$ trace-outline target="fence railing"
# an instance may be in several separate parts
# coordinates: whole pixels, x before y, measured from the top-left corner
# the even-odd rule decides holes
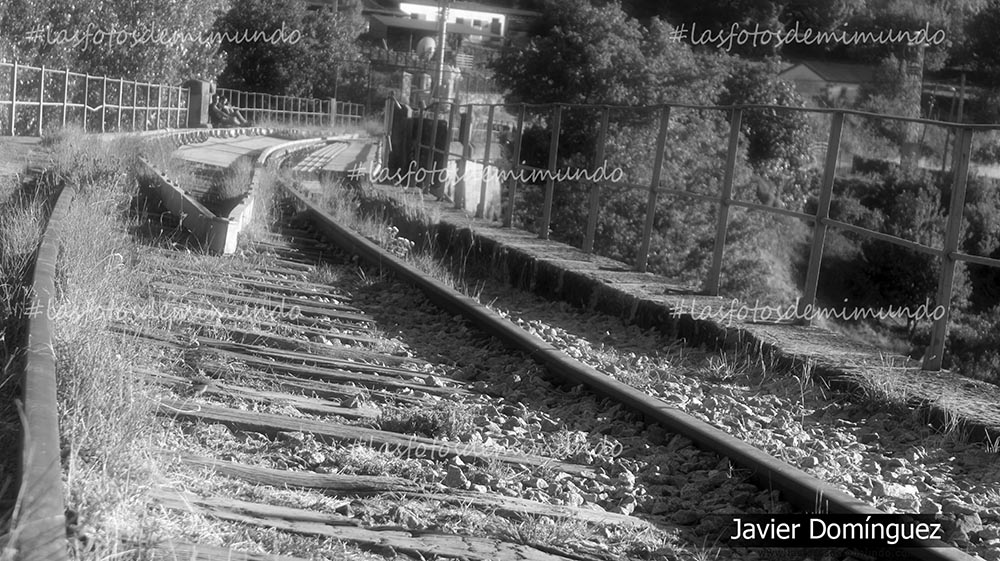
[[[98,133],[143,131],[187,127],[191,94],[187,88],[79,73],[64,69],[57,69],[0,61],[0,135],[21,136],[41,136],[46,130],[78,125],[87,132]],[[356,125],[361,123],[365,114],[365,105],[330,99],[326,100],[272,95],[219,88],[218,93],[226,97],[253,122],[265,120],[292,125],[314,124],[321,126]]]
[[[656,133],[649,181],[641,184],[625,182],[622,187],[641,190],[647,194],[643,227],[634,264],[636,271],[646,272],[658,200],[662,195],[713,203],[717,209],[712,258],[701,292],[718,296],[731,210],[735,207],[803,220],[813,225],[805,282],[795,316],[810,317],[809,310],[816,310],[817,291],[827,233],[832,227],[864,238],[878,240],[938,258],[942,263],[937,284],[935,310],[944,309],[934,322],[922,366],[927,370],[941,369],[958,262],[1000,268],[1000,260],[959,251],[973,138],[977,132],[1000,129],[998,125],[974,125],[890,116],[842,109],[812,109],[763,105],[728,106],[666,105],[646,108],[557,104],[545,105],[515,104],[459,104],[444,102],[422,116],[437,120],[447,113],[444,143],[439,142],[436,125],[429,135],[423,132],[425,118],[417,120],[415,160],[424,171],[433,172],[435,155],[457,159],[459,178],[470,163],[496,168],[506,165],[508,174],[501,202],[504,226],[512,227],[518,191],[527,187],[521,172],[544,174],[544,194],[537,224],[539,238],[548,239],[555,189],[559,188],[558,173],[561,122],[567,109],[591,111],[598,130],[593,162],[595,167],[604,164],[611,112],[639,110],[654,112]],[[951,155],[952,180],[942,244],[934,246],[831,218],[831,206],[846,118],[888,121],[899,127],[920,126],[943,128],[945,139],[945,157]],[[806,112],[829,118],[816,211],[806,212],[737,198],[734,186],[744,116],[750,111],[783,112]],[[661,174],[668,150],[667,141],[672,111],[724,112],[729,123],[719,191],[713,194],[665,186]],[[550,135],[546,168],[526,165],[521,154],[523,134],[529,123],[529,112],[534,123],[543,122]],[[591,182],[582,250],[592,253],[601,209],[602,181]],[[505,128],[496,126],[500,112],[515,120],[505,156],[500,157],[496,137]],[[465,189],[477,186],[461,180],[455,184],[454,201],[456,208],[465,207]],[[483,217],[488,173],[483,173],[477,217]],[[437,146],[449,146],[458,138],[463,150],[457,153]],[[946,154],[949,138],[956,139],[951,154]],[[487,123],[484,127],[473,121],[485,114]],[[426,189],[435,173],[424,173]],[[456,130],[460,122],[466,130]],[[482,144],[473,147],[474,138]],[[471,116],[459,120],[461,113]]]
[[[217,88],[218,95],[228,98],[231,104],[242,112],[253,123],[271,120],[293,125],[337,126],[342,125],[358,125],[362,122],[365,112],[364,105],[331,99],[303,98],[242,91],[223,88]]]
[[[7,135],[41,135],[45,129],[77,125],[90,132],[142,131],[181,126],[187,120],[188,90],[184,88],[78,73],[69,70],[30,66],[17,63],[0,62],[0,133]]]

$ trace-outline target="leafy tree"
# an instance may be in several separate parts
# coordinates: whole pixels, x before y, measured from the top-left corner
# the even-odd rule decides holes
[[[810,162],[811,158],[808,148],[810,137],[810,124],[805,113],[798,111],[778,111],[771,109],[746,109],[742,121],[742,129],[747,138],[748,161],[756,168],[773,175],[804,167]],[[775,60],[757,62],[734,59],[724,82],[724,90],[717,102],[723,105],[750,104],[804,107],[804,101],[791,84],[777,77],[779,63]]]
[[[217,14],[225,5],[224,0],[50,0],[12,0],[0,6],[0,26],[6,31],[0,42],[0,55],[28,64],[70,68],[74,71],[158,83],[176,84],[188,78],[213,78],[222,67],[222,60],[217,51],[219,45],[207,35]],[[49,32],[42,40],[32,40],[28,33],[39,28]]]
[[[967,221],[962,248],[967,253],[995,258],[1000,258],[1000,230],[996,227],[1000,222],[1000,193],[992,182],[970,176],[967,191],[965,217]],[[970,297],[970,309],[974,311],[984,311],[1000,305],[1000,269],[982,265],[968,264],[969,281],[972,287],[972,293]]]
[[[862,11],[865,5],[864,0],[826,0],[818,2],[814,0],[788,0],[784,5],[780,18],[786,29],[793,28],[797,22],[802,30],[811,29],[818,31],[832,31],[840,28],[851,18]],[[830,45],[821,45],[820,47],[826,49]]]
[[[496,77],[510,92],[507,102],[628,105],[612,112],[604,150],[609,169],[622,168],[626,181],[603,183],[595,250],[626,262],[635,260],[645,218],[660,116],[658,103],[712,104],[722,96],[726,72],[734,71],[733,61],[713,53],[695,54],[689,46],[670,40],[672,27],[654,18],[646,27],[625,15],[616,2],[593,6],[584,0],[548,1],[541,22],[526,48],[506,47],[495,64]],[[660,187],[714,196],[721,190],[729,124],[725,110],[694,110],[675,107],[671,110]],[[709,266],[714,238],[716,205],[682,197],[661,194],[654,215],[648,269],[694,285],[702,281]],[[768,266],[763,276],[753,263],[778,245],[760,244],[760,233],[777,228],[751,213],[734,212],[724,273],[734,295],[764,294],[775,287],[786,287],[790,284],[771,280],[788,272]],[[568,108],[563,108],[558,160],[558,169],[579,168],[593,169],[599,110]],[[591,185],[584,181],[562,181],[555,186],[551,236],[577,245],[583,240]],[[522,138],[522,159],[532,166],[547,167],[551,125],[548,115],[529,114],[529,125]],[[522,226],[537,228],[543,193],[543,186],[524,186],[517,206]],[[747,183],[751,172],[743,159],[737,162],[736,182]]]
[[[641,31],[636,22],[627,20],[625,14],[611,5],[596,7],[580,0],[564,3],[548,2],[530,43],[525,49],[510,47],[504,49],[494,65],[496,81],[509,91],[508,99],[512,102],[541,103],[547,102],[633,104],[644,102],[637,97],[639,86],[647,76],[640,44],[642,38]]]
[[[971,314],[960,311],[954,314],[949,330],[945,356],[945,366],[957,370],[967,376],[988,381],[994,384],[1000,384],[1000,355],[996,352],[1000,347],[1000,305],[981,313]]]
[[[358,0],[340,2],[338,12],[328,8],[308,11],[304,0],[276,3],[265,0],[234,0],[230,9],[218,19],[214,29],[238,40],[225,40],[221,47],[226,56],[226,66],[220,78],[220,84],[229,87],[280,95],[333,97],[340,73],[338,69],[360,59],[360,53],[355,41],[364,29]],[[267,36],[280,36],[283,30],[288,39],[284,42],[252,41],[239,40],[245,29],[252,35],[258,31]]]
[[[964,41],[956,54],[957,61],[966,64],[976,71],[980,80],[984,80],[991,86],[996,87],[1000,86],[1000,51],[997,47],[996,31],[1000,25],[1000,0],[990,0],[984,7],[975,13],[974,17],[968,17],[965,22],[964,33]]]
[[[935,301],[941,264],[939,258],[894,244],[868,238],[860,244],[863,257],[862,277],[857,283],[867,295],[868,302],[875,306],[909,307],[912,311],[926,300]],[[887,175],[885,182],[874,192],[861,199],[862,204],[879,210],[882,217],[881,231],[905,239],[932,247],[943,247],[944,232],[947,215],[943,207],[940,187],[927,177],[898,174]],[[964,268],[960,267],[956,276],[956,288],[952,297],[952,304],[962,307],[967,306],[970,290]],[[910,320],[908,326],[911,337],[915,332],[917,322]]]

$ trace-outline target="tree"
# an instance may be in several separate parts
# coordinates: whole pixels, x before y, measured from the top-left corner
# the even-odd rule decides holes
[[[964,41],[957,55],[961,62],[965,62],[993,87],[1000,87],[1000,51],[997,47],[996,31],[1000,26],[1000,0],[992,0],[972,17],[967,18],[964,30]]]
[[[869,238],[862,242],[863,268],[859,285],[867,288],[872,305],[879,306],[908,307],[911,311],[928,300],[933,303],[936,297],[941,264],[939,258],[898,245]],[[925,176],[900,174],[886,176],[885,182],[861,200],[862,204],[879,210],[883,218],[881,228],[883,232],[930,247],[943,247],[944,231],[947,215],[943,206],[940,186]],[[961,307],[967,305],[970,292],[964,268],[960,267],[957,271],[952,303]],[[910,318],[908,324],[910,335],[914,334],[918,322]]]
[[[742,121],[742,129],[747,138],[748,161],[761,173],[773,175],[804,167],[812,159],[809,152],[810,126],[806,113],[798,111],[783,111],[771,109],[746,109]],[[718,102],[723,105],[774,105],[794,107],[804,107],[804,101],[791,84],[778,78],[779,62],[773,59],[762,62],[747,61],[733,57]]]
[[[213,78],[222,67],[222,59],[217,50],[219,45],[208,33],[217,14],[224,6],[224,0],[121,0],[113,1],[91,0],[12,0],[0,8],[0,25],[5,31],[6,43],[0,39],[0,51],[8,58],[27,64],[60,68],[68,67],[77,72],[174,85],[191,78]],[[43,30],[43,37],[32,40],[33,30]]]
[[[574,0],[567,2],[548,1],[527,48],[522,49],[511,46],[504,48],[493,66],[497,83],[510,92],[507,98],[510,102],[541,103],[555,102],[574,103],[640,104],[651,100],[641,98],[643,82],[649,77],[645,64],[645,56],[641,49],[642,31],[636,20],[631,20],[613,3],[598,8],[583,0]]]
[[[713,104],[721,97],[725,74],[734,68],[731,60],[715,53],[696,54],[689,45],[671,40],[673,27],[654,18],[646,26],[627,16],[616,2],[594,6],[584,0],[550,0],[526,48],[506,47],[493,67],[498,81],[510,91],[507,102],[603,104],[621,106],[612,111],[604,149],[608,169],[621,168],[626,181],[604,182],[594,249],[625,262],[635,260],[647,211],[647,194],[652,177],[662,103]],[[659,187],[716,196],[721,190],[729,127],[726,110],[697,110],[675,107],[671,110]],[[663,195],[654,209],[653,226],[648,269],[691,284],[704,279],[712,254],[716,205],[689,198]],[[726,267],[733,295],[761,293],[762,285],[789,286],[787,282],[770,282],[772,277],[790,272],[772,267],[762,277],[746,265],[761,258],[760,234],[772,226],[765,220],[745,217],[737,210],[727,247],[727,260],[738,265]],[[599,117],[598,108],[563,108],[557,168],[592,168]],[[576,244],[583,240],[591,184],[585,181],[561,181],[555,187],[551,226],[551,237]],[[551,128],[549,115],[531,115],[522,139],[522,159],[532,166],[547,167]],[[536,229],[544,190],[539,186],[526,186],[519,191],[518,216],[524,226]],[[750,171],[744,159],[738,159],[734,178],[739,186],[749,181]],[[767,98],[767,84],[753,90]]]
[[[325,97],[333,97],[338,79],[338,66],[359,60],[360,53],[355,41],[364,29],[358,1],[340,1],[338,12],[328,8],[308,11],[304,0],[276,3],[265,0],[234,0],[231,8],[216,22],[215,29],[236,40],[224,40],[221,47],[226,56],[226,66],[220,77],[220,85],[233,88],[282,95]],[[287,36],[287,41],[245,41],[240,39],[245,32],[271,37]]]

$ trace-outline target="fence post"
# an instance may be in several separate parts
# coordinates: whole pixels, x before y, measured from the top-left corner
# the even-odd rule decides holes
[[[106,76],[102,76],[102,81],[101,118],[101,131],[102,133],[106,132],[106,113],[107,91],[107,84],[108,80]]]
[[[394,125],[395,101],[391,94],[385,101],[384,106],[384,127],[383,144],[381,152],[382,159],[380,163],[383,168],[388,168],[390,154],[394,148],[392,144],[392,133]]]
[[[813,307],[816,300],[819,274],[821,266],[833,189],[842,131],[845,116],[844,112],[835,112],[832,118],[823,177],[817,209],[803,298],[798,304],[796,316],[802,324],[811,325]]]
[[[548,169],[549,171],[549,177],[546,183],[543,206],[543,213],[539,231],[539,238],[545,240],[549,239],[549,229],[551,221],[551,213],[554,195],[556,168],[558,164],[558,155],[559,137],[561,129],[561,116],[562,110],[561,105],[556,104],[553,111],[553,123],[550,141]]]
[[[584,252],[589,253],[593,251],[594,244],[598,219],[599,208],[602,185],[599,181],[595,181],[591,187],[588,220],[583,247]],[[609,126],[610,114],[610,107],[605,107],[602,113],[601,123],[597,142],[597,146],[594,165],[595,169],[600,169],[604,170],[603,163],[605,152],[605,148],[606,138]]]
[[[460,121],[460,131],[459,135],[462,142],[462,153],[458,168],[458,179],[455,191],[455,206],[460,209],[465,210],[466,202],[466,190],[468,183],[466,179],[471,155],[471,134],[473,122],[473,109],[472,105],[466,105],[466,118]]]
[[[43,136],[44,99],[45,71],[45,66],[42,64],[40,71],[39,96],[38,119],[38,136]]]
[[[434,106],[434,115],[431,127],[432,127],[430,139],[430,144],[427,158],[426,175],[425,179],[426,183],[422,188],[426,190],[433,184],[435,159],[436,153],[436,146],[438,126],[437,123],[439,119],[440,102],[436,102]],[[447,163],[447,156],[445,156],[445,166]]]
[[[136,127],[137,117],[138,91],[138,82],[132,82],[133,91],[132,108],[132,131],[135,131]]]
[[[62,100],[63,98],[62,110],[62,127],[66,127],[67,120],[69,96],[69,76],[70,72],[67,66],[64,73],[63,93]]]
[[[415,165],[419,165],[422,147],[422,135],[424,119],[424,112],[423,108],[419,108],[417,115],[416,139],[414,151],[414,157],[412,163],[408,161],[407,166]],[[416,183],[415,173],[409,173],[416,170],[407,169],[407,187],[422,187]]]
[[[481,168],[482,175],[480,189],[480,196],[475,215],[476,218],[484,218],[488,186],[487,175],[491,151],[491,144],[495,111],[495,106],[490,104],[488,113],[484,153]]]
[[[442,180],[442,188],[446,191],[445,179],[448,177],[448,171],[450,164],[451,153],[450,151],[454,136],[453,132],[456,122],[459,118],[459,106],[457,101],[451,101],[443,149],[444,155],[443,160],[443,170],[440,171],[439,176]],[[459,208],[456,200],[455,207]],[[457,190],[457,185],[454,186]]]
[[[710,295],[715,296],[719,294],[721,271],[724,253],[733,188],[734,176],[739,144],[739,138],[742,120],[743,109],[739,108],[733,110],[731,117],[731,126],[722,188],[717,215],[716,236],[713,251],[713,256],[704,291]]]
[[[149,130],[150,105],[151,93],[151,83],[146,83],[146,97],[144,113],[144,119],[143,130]]]
[[[649,193],[647,203],[646,214],[639,252],[637,258],[636,268],[640,272],[646,272],[653,225],[655,217],[655,208],[665,151],[665,147],[670,115],[670,106],[663,106],[661,110],[660,122]]]
[[[11,95],[10,118],[10,124],[9,131],[11,136],[15,135],[16,108],[17,98],[17,86],[18,64],[16,61],[12,64],[11,71]]]
[[[87,124],[89,109],[89,85],[90,77],[89,73],[84,75],[85,82],[84,86],[83,105],[83,128],[84,132],[87,132]]]
[[[116,131],[121,131],[122,110],[124,89],[124,79],[120,77],[119,82],[119,94],[118,99],[117,120]]]
[[[953,160],[956,164],[948,216],[935,311],[931,314],[935,316],[938,309],[944,309],[941,317],[936,319],[932,328],[930,344],[925,352],[923,363],[923,370],[937,371],[941,369],[950,313],[954,277],[957,261],[954,256],[958,249],[964,212],[968,172],[972,148],[974,130],[970,129],[963,129],[959,131]]]
[[[156,108],[154,112],[155,117],[154,130],[159,130],[162,117],[162,86],[158,84],[156,86],[157,93],[156,104]]]
[[[513,217],[514,207],[516,199],[518,174],[520,169],[520,158],[526,106],[523,102],[520,106],[520,110],[518,119],[517,136],[515,140],[512,157],[512,171],[510,179],[509,196],[509,202],[503,222],[503,226],[513,228]]]

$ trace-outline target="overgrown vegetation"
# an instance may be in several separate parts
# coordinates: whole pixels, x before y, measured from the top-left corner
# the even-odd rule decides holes
[[[544,14],[526,48],[507,47],[494,66],[499,81],[509,89],[509,102],[633,105],[663,103],[805,105],[789,84],[777,79],[778,64],[770,59],[740,58],[667,40],[673,28],[655,18],[643,23],[628,18],[618,5],[577,2],[544,2]],[[850,117],[844,129],[843,154],[877,159],[866,173],[838,173],[831,217],[937,249],[943,246],[951,184],[950,175],[917,168],[941,161],[946,129],[883,119]],[[600,117],[596,109],[563,108],[557,169],[623,169],[624,181],[603,181],[594,250],[632,264],[639,256],[660,115],[653,108],[613,109],[602,163],[593,161]],[[822,168],[808,147],[825,143],[829,118],[816,118],[799,110],[744,109],[734,183],[736,198],[814,214]],[[844,311],[935,307],[940,265],[937,257],[833,228],[828,238],[818,304]],[[731,211],[722,270],[722,294],[762,305],[784,306],[799,297],[808,259],[809,225],[801,221],[740,209]],[[696,289],[702,288],[714,249],[717,205],[682,196],[660,193],[655,209],[647,268]],[[730,113],[672,107],[659,187],[716,197],[721,191]],[[1000,382],[989,329],[997,319],[992,309],[1000,303],[996,270],[981,266],[959,267],[952,298],[954,308],[946,364],[975,377]],[[977,255],[996,257],[1000,248],[996,226],[1000,205],[992,180],[973,178],[970,182],[960,250]],[[913,116],[912,78],[905,64],[912,53],[886,50],[867,54],[886,59],[876,84],[863,88],[858,104],[868,110]],[[563,180],[555,185],[550,237],[579,247],[584,239],[592,182]],[[845,327],[851,334],[919,358],[929,339],[930,320],[907,318],[899,322],[871,319]],[[529,166],[548,168],[553,121],[550,112],[529,113],[520,156]],[[538,231],[545,185],[522,187],[514,204],[517,225]],[[886,21],[909,22],[901,1],[865,13],[869,28],[882,28]],[[990,157],[992,135],[978,134],[978,158]],[[690,17],[711,20],[714,1]],[[940,51],[927,50],[928,62],[940,65]],[[836,17],[849,20],[860,8],[855,6]],[[643,61],[642,71],[634,71],[625,59]],[[930,21],[945,22],[950,16],[938,13]],[[775,29],[785,15],[772,14]]]
[[[16,177],[0,177],[0,449],[7,451],[0,459],[0,503],[5,505],[0,512],[0,558],[6,559],[8,552],[3,545],[11,528],[15,495],[19,486],[16,476],[18,471],[22,426],[18,401],[22,398],[20,377],[23,370],[23,346],[26,342],[30,305],[30,290],[32,265],[45,225],[48,195],[52,189],[50,178],[44,177],[29,181]]]
[[[126,320],[141,306],[137,248],[128,231],[128,218],[136,193],[136,159],[141,150],[136,140],[123,139],[110,143],[95,143],[78,133],[66,133],[55,139],[55,173],[74,202],[64,222],[57,279],[60,298],[54,311],[54,328],[60,420],[66,477],[67,508],[76,513],[81,525],[89,528],[82,541],[73,541],[80,549],[78,559],[118,552],[121,538],[148,535],[153,531],[146,516],[142,487],[156,467],[147,457],[157,432],[150,409],[152,403],[147,386],[136,378],[136,370],[145,360],[135,340],[112,329],[121,320],[134,325],[138,319]]]
[[[67,509],[73,521],[73,556],[77,559],[100,559],[124,550],[122,539],[140,539],[153,531],[147,519],[143,487],[156,467],[147,456],[157,432],[150,410],[149,388],[135,377],[136,368],[144,362],[135,340],[112,329],[120,321],[136,323],[135,311],[144,304],[139,295],[140,276],[136,274],[137,250],[127,231],[136,193],[136,159],[142,148],[136,139],[123,139],[111,142],[95,142],[78,131],[64,131],[44,141],[51,151],[53,164],[38,181],[22,185],[17,193],[6,193],[3,209],[3,285],[12,291],[4,309],[6,380],[9,385],[20,370],[19,358],[10,354],[22,340],[25,301],[19,285],[32,259],[42,231],[45,199],[57,188],[63,189],[62,197],[72,197],[72,203],[60,227],[56,281],[58,297],[51,312],[57,368],[57,394]],[[4,431],[4,438],[19,439],[20,426]]]
[[[528,49],[506,48],[495,65],[496,78],[511,91],[507,101],[535,103],[597,103],[637,105],[670,102],[706,104],[777,103],[800,107],[802,101],[788,84],[775,79],[771,63],[756,63],[716,54],[706,55],[669,39],[673,27],[655,20],[646,28],[612,4],[596,7],[581,0],[574,2],[549,2]],[[661,113],[649,107],[612,111],[603,162],[593,162],[600,120],[595,109],[568,109],[563,110],[557,169],[622,169],[623,181],[604,181],[595,244],[597,252],[627,262],[635,262],[640,247]],[[726,294],[781,305],[793,302],[798,294],[791,264],[806,233],[801,223],[734,209],[727,238],[724,281]],[[806,148],[810,125],[802,113],[746,110],[741,126],[745,139],[733,180],[738,198],[777,205],[801,199],[805,187],[794,171],[810,159]],[[713,196],[722,190],[730,116],[728,112],[672,108],[659,187]],[[711,262],[717,206],[688,196],[660,195],[655,211],[647,268],[700,289]],[[561,181],[554,192],[551,237],[578,246],[582,244],[589,206],[590,181]],[[552,120],[547,114],[532,114],[521,142],[521,157],[530,166],[547,168]],[[544,192],[542,186],[526,186],[514,204],[519,225],[537,231]],[[636,60],[643,70],[634,72],[624,59]],[[597,45],[579,38],[597,36]],[[553,55],[566,64],[551,64]]]

